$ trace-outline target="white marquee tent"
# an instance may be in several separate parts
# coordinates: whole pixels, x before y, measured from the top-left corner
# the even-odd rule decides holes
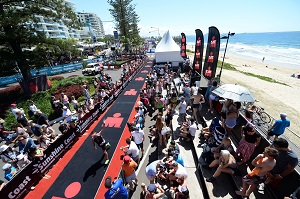
[[[163,36],[161,40],[157,45],[155,52],[156,61],[157,63],[164,62],[170,62],[174,66],[184,61],[180,54],[180,48],[173,39],[170,34],[168,30]]]

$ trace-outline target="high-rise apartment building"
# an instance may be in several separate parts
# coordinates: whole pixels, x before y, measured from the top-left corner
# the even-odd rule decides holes
[[[101,20],[96,14],[92,13],[84,13],[78,12],[77,15],[77,17],[79,21],[82,25],[83,26],[89,27],[90,33],[95,35],[96,37],[97,38],[102,38],[106,35],[105,34],[102,21]]]

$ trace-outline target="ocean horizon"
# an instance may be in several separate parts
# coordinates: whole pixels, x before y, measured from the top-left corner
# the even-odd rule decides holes
[[[265,63],[273,63],[282,66],[287,66],[295,68],[300,68],[300,31],[291,31],[287,32],[276,32],[254,33],[238,33],[230,37],[228,43],[226,55],[230,55],[230,54],[256,60],[260,62],[264,56],[265,60]],[[195,35],[187,35],[186,40],[188,45],[195,45]],[[226,39],[221,40],[220,49],[220,57],[222,56],[226,45]],[[206,48],[207,34],[204,35],[205,48]],[[221,34],[221,36],[227,36],[227,34]]]

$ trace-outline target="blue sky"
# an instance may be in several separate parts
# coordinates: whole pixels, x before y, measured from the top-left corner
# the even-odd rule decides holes
[[[210,26],[216,26],[222,34],[230,31],[235,33],[266,32],[300,31],[300,0],[294,0],[218,0],[212,1],[206,0],[188,0],[184,1],[180,0],[133,0],[133,3],[136,4],[136,11],[140,18],[139,27],[141,36],[158,36],[158,29],[150,27],[158,27],[161,36],[169,29],[172,36],[180,35],[181,31],[188,35],[194,35],[197,28],[201,29],[203,33],[207,33]],[[76,3],[75,7],[76,11],[85,12],[91,12],[96,14],[100,17],[102,21],[111,21],[113,20],[108,10],[110,7],[106,0],[68,0]],[[114,28],[113,22],[103,22],[106,35],[111,34]]]

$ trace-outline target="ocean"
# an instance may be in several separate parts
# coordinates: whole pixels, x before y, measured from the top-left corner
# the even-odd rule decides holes
[[[258,61],[261,61],[264,56],[265,58],[265,64],[269,63],[276,64],[282,66],[287,66],[296,68],[300,68],[300,31],[296,31],[292,32],[279,32],[257,33],[240,33],[230,37],[229,40],[226,55],[226,57],[231,55],[230,54]],[[187,35],[187,45],[195,45],[195,35]],[[220,56],[222,56],[225,48],[226,43],[226,39],[221,40],[220,51]],[[208,41],[207,40],[207,35],[204,36],[204,42]],[[221,34],[221,37],[228,35],[226,34]]]

